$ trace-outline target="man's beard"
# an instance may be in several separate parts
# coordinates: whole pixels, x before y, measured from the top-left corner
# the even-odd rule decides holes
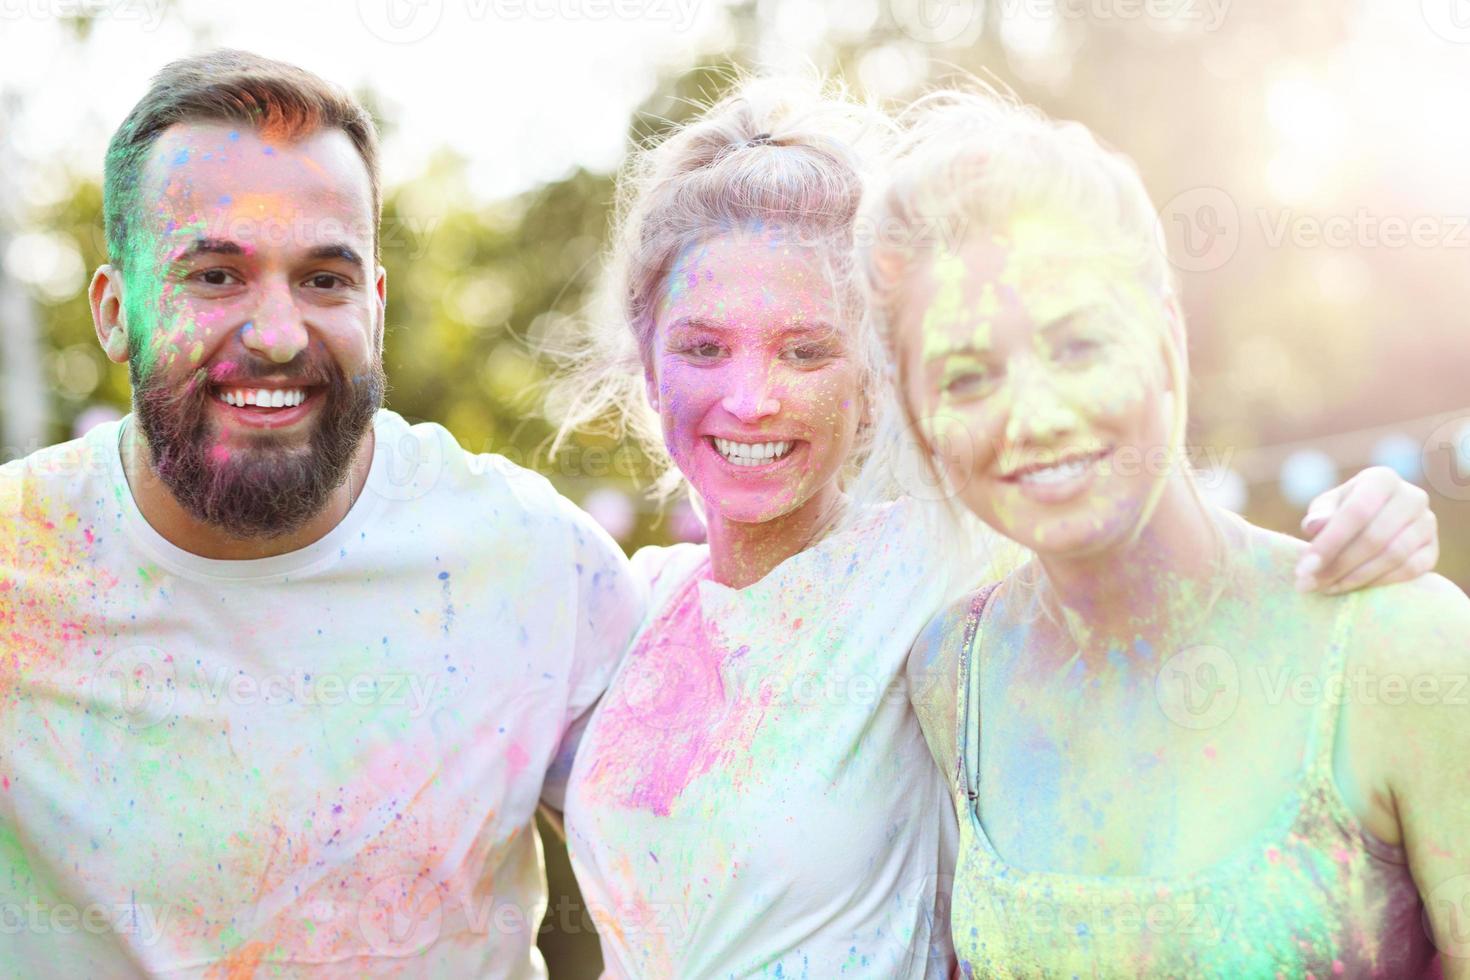
[[[382,404],[387,383],[380,359],[375,359],[362,378],[351,382],[329,357],[312,357],[313,348],[290,364],[278,365],[251,358],[237,360],[231,381],[285,375],[304,387],[322,385],[318,395],[323,400],[307,447],[297,452],[266,431],[245,446],[221,451],[208,404],[216,390],[203,368],[173,389],[155,373],[157,381],[141,379],[132,364],[136,416],[151,450],[152,468],[177,501],[193,518],[239,539],[270,539],[296,532],[324,510],[333,492],[347,481],[357,449]]]

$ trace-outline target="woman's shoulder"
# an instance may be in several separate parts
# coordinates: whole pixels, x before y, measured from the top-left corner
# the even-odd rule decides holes
[[[993,586],[986,586],[950,601],[933,615],[910,649],[905,672],[910,702],[919,720],[921,729],[936,763],[948,779],[954,775],[956,763],[956,735],[960,721],[958,714],[961,685],[960,667],[969,633],[968,625],[979,600],[986,598]]]
[[[1295,565],[1307,548],[1306,543],[1289,536],[1246,524],[1249,536],[1247,570],[1253,580],[1247,591],[1261,600],[1286,594],[1296,600],[1288,609],[1294,617],[1320,614],[1343,624],[1353,653],[1354,666],[1388,668],[1402,674],[1415,658],[1424,669],[1432,669],[1437,662],[1459,663],[1463,667],[1470,652],[1470,600],[1460,588],[1440,575],[1430,574],[1402,583],[1373,587],[1339,596],[1298,593],[1295,586]]]
[[[980,606],[997,587],[993,584],[987,584],[950,600],[932,616],[919,635],[910,651],[907,669],[911,682],[920,679],[926,680],[925,687],[933,684],[952,683],[957,674],[958,664],[969,636],[970,621]]]
[[[1356,651],[1366,666],[1407,674],[1445,675],[1470,673],[1470,598],[1454,583],[1437,574],[1429,574],[1406,582],[1369,589],[1360,594],[1361,611],[1358,616]]]
[[[651,545],[640,548],[631,557],[631,563],[635,577],[648,591],[651,596],[656,598],[684,581],[709,560],[709,548],[707,544],[682,542],[666,546]]]

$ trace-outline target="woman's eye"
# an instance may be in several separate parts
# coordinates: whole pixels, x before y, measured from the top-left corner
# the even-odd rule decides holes
[[[699,358],[713,358],[719,356],[722,350],[718,344],[708,341],[687,344],[679,352]]]
[[[1073,338],[1064,342],[1056,348],[1054,356],[1057,361],[1063,363],[1073,363],[1089,361],[1101,348],[1101,344],[1089,338]]]
[[[811,363],[829,359],[835,355],[833,351],[825,347],[813,345],[804,345],[790,349],[787,353],[789,359],[798,363]]]
[[[946,393],[956,397],[978,396],[985,393],[991,385],[991,375],[987,372],[974,369],[965,369],[945,376],[942,382],[942,388]]]

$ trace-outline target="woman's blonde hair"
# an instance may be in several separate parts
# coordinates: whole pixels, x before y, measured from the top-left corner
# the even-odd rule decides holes
[[[841,84],[808,77],[738,79],[732,91],[655,144],[636,149],[619,177],[614,224],[602,287],[589,317],[589,333],[570,350],[569,369],[553,388],[549,408],[560,423],[557,445],[576,429],[633,435],[659,474],[653,489],[665,499],[684,483],[665,450],[658,416],[646,398],[645,375],[651,372],[656,315],[671,271],[687,247],[717,236],[779,226],[785,241],[815,247],[831,279],[839,306],[835,319],[851,330],[850,348],[862,364],[866,391],[876,390],[882,345],[862,332],[862,299],[853,262],[853,226],[869,175],[868,167],[880,154],[892,124],[883,112],[857,102]]]
[[[918,380],[902,357],[895,333],[906,287],[917,267],[940,249],[957,249],[973,234],[1004,231],[1014,217],[1037,214],[1061,216],[1089,231],[1075,246],[1129,271],[1167,307],[1174,308],[1174,283],[1157,214],[1131,160],[1105,147],[1082,124],[1056,121],[975,79],[961,88],[936,91],[917,99],[899,118],[900,131],[887,158],[883,179],[873,184],[858,221],[883,232],[856,250],[873,331],[885,343],[897,396],[882,402],[888,409],[855,490],[863,500],[887,499],[899,492],[944,499],[947,522],[938,539],[957,546],[955,575],[978,574],[963,542],[980,540],[993,545],[993,537],[963,508],[954,504],[955,488],[949,486],[919,425],[918,409],[907,396]],[[1170,431],[1171,459],[1181,459],[1185,439],[1187,371],[1181,332],[1164,329],[1165,364],[1176,396]],[[1138,526],[1142,527],[1164,491],[1161,479],[1148,500]],[[1025,556],[1002,548],[1001,572]]]

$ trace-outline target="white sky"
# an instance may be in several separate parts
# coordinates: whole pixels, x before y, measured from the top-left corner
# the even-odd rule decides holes
[[[371,88],[386,109],[392,131],[384,141],[384,177],[389,187],[418,175],[428,157],[447,146],[467,158],[470,194],[483,203],[567,174],[578,164],[602,171],[615,169],[625,148],[629,112],[652,92],[661,75],[732,46],[727,0],[331,0],[175,1],[165,13],[162,0],[0,0],[0,91],[12,93],[12,131],[0,139],[20,159],[0,160],[0,195],[34,206],[65,192],[73,174],[98,178],[108,137],[164,62],[218,45],[241,47],[302,65],[352,89]],[[1437,213],[1470,209],[1470,182],[1464,179],[1470,132],[1461,122],[1470,61],[1470,0],[1359,0],[1356,24],[1331,52],[1294,63],[1290,51],[1245,62],[1273,79],[1266,117],[1275,150],[1261,160],[1281,204],[1328,202],[1369,171]],[[858,37],[883,9],[938,0],[758,0],[771,42],[811,50],[828,29]],[[83,9],[97,13],[89,39],[80,43],[60,18]],[[911,43],[907,54],[943,58],[944,50]],[[1015,10],[1046,9],[1046,0],[1017,1]],[[1271,51],[1264,35],[1251,46]]]
[[[181,0],[166,14],[157,0],[0,0],[0,88],[13,95],[10,147],[24,165],[4,176],[23,200],[42,202],[66,186],[58,161],[73,173],[99,177],[106,141],[165,62],[216,46],[239,47],[300,65],[355,91],[370,86],[386,108],[395,132],[384,144],[384,182],[390,186],[417,175],[432,153],[448,146],[470,159],[471,193],[488,201],[564,175],[577,165],[612,170],[622,158],[630,111],[654,90],[661,68],[682,66],[728,46],[730,29],[724,0],[346,0],[317,4],[277,0],[224,3]],[[101,14],[83,43],[58,18],[83,8]]]

